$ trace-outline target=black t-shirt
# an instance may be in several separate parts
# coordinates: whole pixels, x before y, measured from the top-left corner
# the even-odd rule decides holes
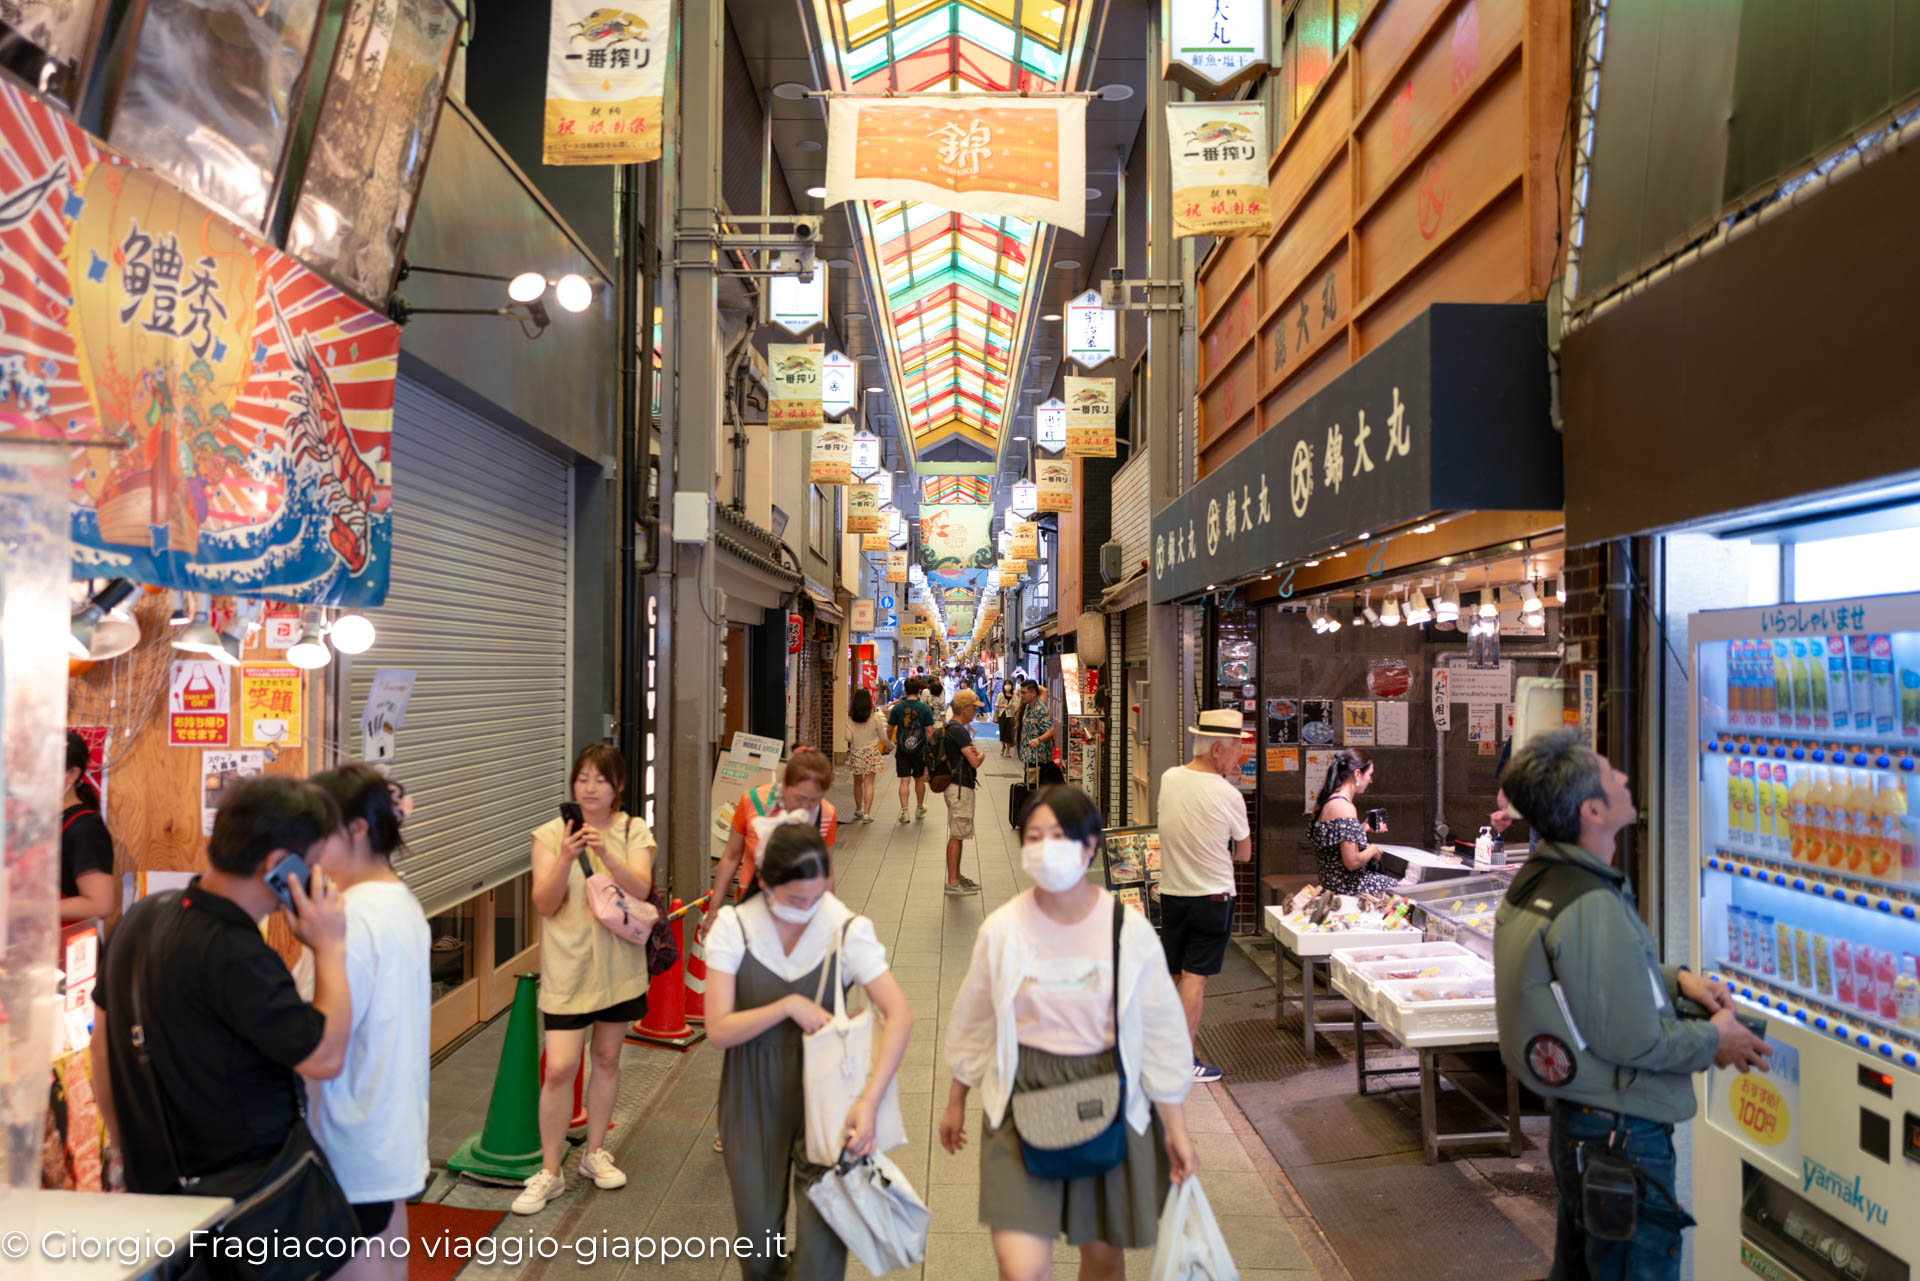
[[[948,721],[943,727],[947,753],[952,765],[954,774],[953,786],[972,788],[977,787],[977,771],[968,761],[963,750],[974,742],[971,733],[966,727],[955,721]]]
[[[291,1069],[317,1049],[325,1030],[325,1016],[298,996],[292,976],[246,912],[232,901],[200,889],[198,879],[187,891],[150,896],[133,906],[110,937],[94,995],[108,1035],[110,1083],[129,1192],[175,1193],[166,1143],[130,1041],[136,964],[148,979],[143,985],[146,1039],[175,1145],[186,1175],[206,1175],[270,1156],[280,1148],[296,1116],[295,1088],[305,1088]]]
[[[78,876],[89,872],[102,872],[112,876],[114,869],[114,850],[111,836],[98,811],[82,803],[67,807],[62,816],[60,880],[60,895],[65,899],[79,896]]]

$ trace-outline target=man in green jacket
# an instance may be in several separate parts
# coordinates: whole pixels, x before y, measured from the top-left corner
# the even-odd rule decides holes
[[[1553,1281],[1675,1281],[1680,1273],[1682,1232],[1694,1222],[1676,1199],[1673,1127],[1696,1112],[1691,1076],[1709,1066],[1766,1069],[1771,1046],[1736,1019],[1731,993],[1680,966],[1661,965],[1652,935],[1638,914],[1623,872],[1614,867],[1617,833],[1637,819],[1626,777],[1570,730],[1537,736],[1515,752],[1500,781],[1505,796],[1544,840],[1522,868],[1496,913],[1495,978],[1501,1053],[1508,1070],[1552,1103],[1549,1154],[1560,1196]],[[1611,1144],[1638,1168],[1636,1222],[1630,1241],[1589,1222],[1582,1210],[1582,1179],[1592,1154]]]

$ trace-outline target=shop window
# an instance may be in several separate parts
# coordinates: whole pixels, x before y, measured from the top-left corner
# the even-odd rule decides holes
[[[1808,601],[1920,591],[1920,528],[1907,528],[1795,543],[1788,550],[1792,558],[1792,595],[1795,600]]]
[[[534,942],[537,937],[530,890],[531,878],[530,872],[496,888],[492,894],[494,917],[494,940],[492,964],[496,967],[505,965]]]
[[[475,976],[474,944],[476,935],[475,904],[486,902],[484,896],[452,907],[429,918],[432,940],[430,970],[433,1001],[440,1000]]]

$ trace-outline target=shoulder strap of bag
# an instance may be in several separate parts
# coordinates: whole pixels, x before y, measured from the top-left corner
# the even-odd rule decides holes
[[[71,825],[81,817],[89,815],[98,815],[99,811],[92,809],[80,809],[70,816],[64,821],[61,830],[63,836]]]
[[[833,979],[834,1006],[833,1011],[837,1018],[845,1015],[845,985],[840,981],[845,937],[856,917],[850,915],[842,925],[835,941],[831,954],[822,958],[819,981],[813,1001],[824,1009],[830,971]]]
[[[183,893],[177,889],[159,895],[148,909],[156,919],[143,933],[134,935],[135,948],[129,972],[129,994],[132,1016],[129,1037],[137,1070],[133,1073],[140,1081],[161,1136],[171,1171],[171,1184],[183,1190],[190,1189],[199,1180],[186,1176],[151,1056],[146,1019],[145,977],[152,972],[147,963],[155,936],[163,931],[170,933],[178,913],[185,910]]]
[[[1113,900],[1112,983],[1112,1001],[1116,1072],[1120,1081],[1121,1097],[1124,1101],[1126,1076],[1120,1050],[1119,998],[1121,982],[1121,943],[1126,907],[1115,895]]]

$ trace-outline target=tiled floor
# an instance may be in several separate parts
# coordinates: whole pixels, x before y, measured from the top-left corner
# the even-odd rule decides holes
[[[928,1281],[976,1281],[996,1275],[989,1236],[977,1219],[978,1164],[974,1147],[952,1158],[939,1149],[934,1128],[949,1082],[941,1057],[941,1027],[970,959],[974,935],[986,912],[1008,900],[1026,884],[1004,815],[1015,768],[989,744],[978,804],[978,840],[968,844],[963,869],[983,885],[982,896],[953,899],[944,896],[945,804],[932,795],[926,819],[900,826],[892,778],[883,776],[876,822],[843,825],[836,852],[837,893],[873,920],[917,1021],[900,1077],[900,1098],[911,1142],[892,1155],[933,1210],[927,1263],[905,1275]],[[666,1061],[666,1087],[610,1145],[631,1180],[624,1190],[599,1193],[571,1179],[567,1198],[532,1218],[509,1218],[495,1235],[550,1234],[563,1242],[610,1237],[732,1237],[734,1225],[721,1158],[712,1149],[720,1052],[704,1046],[687,1056],[630,1046],[627,1062],[646,1061],[636,1080]],[[1318,1281],[1321,1276],[1290,1225],[1298,1211],[1275,1197],[1284,1185],[1264,1147],[1222,1093],[1198,1086],[1188,1100],[1187,1115],[1196,1139],[1202,1183],[1246,1281]],[[710,1258],[675,1261],[604,1259],[585,1269],[564,1253],[552,1262],[525,1267],[469,1265],[462,1281],[551,1275],[618,1281],[628,1276],[709,1280],[738,1274],[732,1265]],[[455,1196],[461,1204],[503,1202],[506,1193],[464,1187]],[[1071,1277],[1078,1254],[1062,1246],[1056,1251],[1057,1276]],[[851,784],[843,777],[832,794],[844,817],[851,814]],[[1148,1251],[1128,1258],[1129,1275],[1144,1276]],[[855,1261],[848,1276],[868,1275]],[[968,1128],[978,1139],[977,1113]]]

